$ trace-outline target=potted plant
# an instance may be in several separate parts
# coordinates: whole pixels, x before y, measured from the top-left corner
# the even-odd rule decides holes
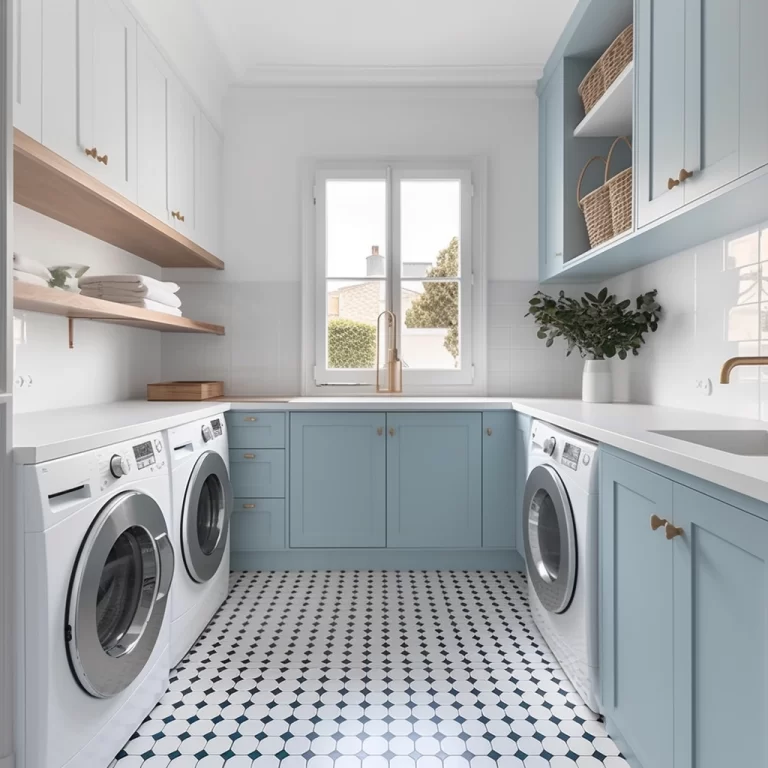
[[[611,369],[609,359],[618,356],[622,361],[631,353],[637,357],[640,348],[645,342],[645,333],[657,331],[662,309],[656,300],[657,289],[637,297],[635,310],[630,308],[632,302],[628,299],[617,303],[616,298],[605,287],[595,296],[587,291],[580,300],[567,297],[561,290],[557,300],[539,291],[530,299],[528,316],[532,316],[539,327],[537,335],[550,347],[559,336],[567,342],[567,357],[577,348],[585,361],[582,385],[582,398],[585,402],[598,403],[611,402],[613,398]]]

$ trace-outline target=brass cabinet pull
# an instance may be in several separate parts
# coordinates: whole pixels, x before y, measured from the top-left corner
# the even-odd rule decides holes
[[[94,147],[89,149],[87,148],[84,150],[86,155],[93,158],[94,159],[98,159],[98,151],[96,147]]]
[[[671,177],[668,180],[667,187],[668,185],[668,190],[672,190],[673,188],[677,186],[681,183],[679,179],[675,179]]]
[[[383,427],[378,427],[377,430],[377,434],[378,436],[382,436],[383,434]]]
[[[392,437],[396,436],[395,435],[395,429],[394,427],[390,427],[389,430],[389,435]]]
[[[668,524],[668,521],[659,517],[657,514],[653,514],[650,519],[651,529],[654,531]]]
[[[684,532],[682,528],[675,526],[668,522],[666,522],[665,533],[667,539],[670,540],[678,536],[682,536]]]
[[[244,421],[249,422],[254,422],[258,421],[258,418],[253,416],[249,416],[244,418]]]
[[[253,509],[257,506],[255,504],[251,503],[247,504],[243,504],[243,509]]]
[[[683,182],[689,178],[693,176],[693,172],[688,171],[688,170],[684,168],[680,170],[679,177],[679,182]]]
[[[172,211],[171,216],[182,222],[186,221],[185,220],[184,214],[183,216],[180,211]]]
[[[97,161],[104,164],[106,167],[108,164],[109,159],[107,154],[99,156],[98,154],[96,157]]]
[[[251,453],[247,453],[242,456],[246,459],[250,459],[249,460],[255,459],[255,454]]]
[[[489,437],[492,436],[492,429],[493,428],[489,427],[486,430],[486,432]]]

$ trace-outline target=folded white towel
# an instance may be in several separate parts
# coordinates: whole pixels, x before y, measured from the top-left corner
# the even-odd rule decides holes
[[[181,300],[173,293],[163,291],[153,286],[136,290],[126,290],[115,287],[95,284],[81,286],[81,293],[91,297],[120,302],[145,299],[157,302],[172,307],[181,307]]]
[[[34,285],[48,287],[48,280],[42,278],[37,275],[15,269],[13,271],[13,280],[15,281],[22,282]]]
[[[164,282],[147,276],[136,274],[130,274],[124,275],[119,274],[115,275],[93,275],[80,278],[79,282],[81,286],[97,284],[120,284],[120,290],[131,289],[138,289],[142,287],[149,288],[153,287],[166,292],[175,293],[179,291],[180,287],[178,284],[171,282]]]
[[[118,302],[126,305],[139,307],[175,316],[181,317],[182,313],[180,309],[147,299],[140,299],[136,300],[124,301]]]
[[[13,257],[13,268],[18,271],[36,276],[48,283],[51,279],[51,274],[48,268],[39,261],[22,256],[14,252]]]

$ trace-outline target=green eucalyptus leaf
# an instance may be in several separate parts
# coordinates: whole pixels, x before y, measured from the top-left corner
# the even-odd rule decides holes
[[[585,296],[588,301],[594,303],[598,303],[598,298],[596,297],[592,294],[588,292],[585,292]]]
[[[605,302],[606,299],[608,295],[608,291],[607,287],[603,287],[599,293],[598,292],[597,300],[601,303]]]

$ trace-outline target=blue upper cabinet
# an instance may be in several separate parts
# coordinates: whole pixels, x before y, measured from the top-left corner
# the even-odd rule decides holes
[[[481,546],[482,470],[482,417],[480,413],[399,413],[387,415],[387,543],[389,547],[442,548],[471,548]]]
[[[685,138],[685,0],[638,0],[636,33],[638,66],[637,85],[637,147],[638,169],[636,179],[638,227],[642,227],[681,207],[684,201],[682,185],[678,179],[684,158]]]
[[[510,411],[483,412],[482,421],[483,432],[482,449],[482,539],[484,547],[497,548],[515,548],[516,530],[517,513],[515,493],[516,478],[515,473],[516,443],[515,414]]]
[[[290,415],[290,544],[291,548],[312,547],[336,548],[351,547],[386,547],[386,439],[385,435],[386,417],[384,413],[295,413]]]
[[[604,452],[601,458],[600,518],[601,532],[600,548],[602,581],[601,596],[601,662],[603,709],[611,736],[620,736],[623,749],[634,757],[641,768],[673,768],[673,736],[678,728],[673,709],[673,633],[676,606],[673,597],[673,544],[666,539],[663,521],[672,520],[673,483],[669,480]]]
[[[674,552],[674,593],[675,609],[674,638],[675,768],[719,768],[723,766],[768,766],[768,742],[764,731],[768,716],[768,522],[712,497],[677,484],[674,489],[674,524],[680,534],[669,542]],[[661,700],[657,695],[654,706]]]
[[[740,29],[741,36],[740,43],[739,89],[740,97],[740,155],[739,174],[744,175],[768,164],[768,45],[766,45],[766,31],[768,27],[768,4],[763,0],[741,0]]]

